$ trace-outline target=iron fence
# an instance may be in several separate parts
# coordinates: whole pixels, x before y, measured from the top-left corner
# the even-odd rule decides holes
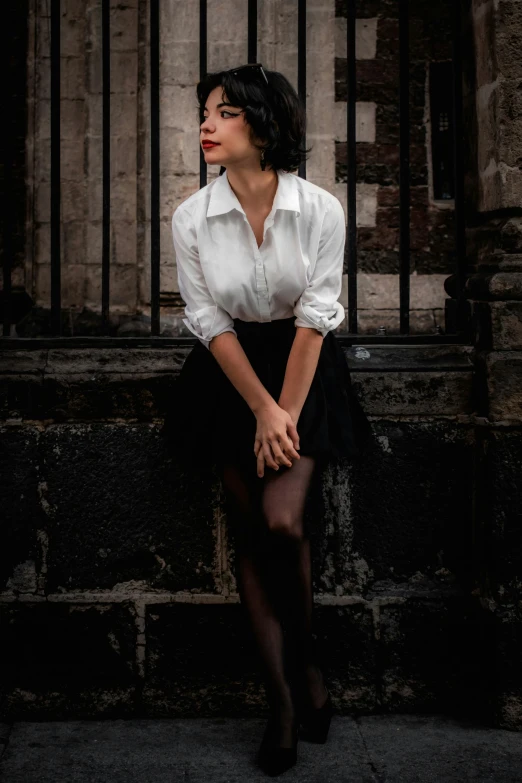
[[[462,35],[460,2],[453,2],[452,85],[453,162],[455,223],[455,243],[454,298],[446,299],[445,329],[433,334],[410,334],[410,97],[409,0],[398,0],[399,45],[397,55],[399,59],[399,140],[400,162],[399,186],[400,202],[399,253],[400,334],[358,334],[357,315],[357,293],[356,112],[357,90],[356,29],[357,0],[346,0],[347,22],[347,172],[347,261],[348,307],[345,333],[337,335],[346,343],[397,343],[401,344],[469,342],[469,311],[463,292],[466,267],[466,248],[463,180],[462,73]],[[150,218],[151,320],[150,337],[109,337],[110,283],[110,131],[110,0],[102,0],[101,11],[102,45],[102,237],[101,337],[62,337],[60,218],[60,0],[50,0],[50,129],[51,139],[50,188],[51,338],[11,338],[10,296],[11,288],[11,268],[9,226],[4,237],[3,283],[4,289],[3,345],[19,346],[21,342],[41,347],[73,341],[75,345],[93,345],[102,342],[104,346],[175,344],[194,341],[193,337],[160,337],[160,33],[159,0],[149,0],[150,26]],[[306,0],[297,0],[297,89],[306,109]],[[207,1],[199,0],[199,67],[201,76],[207,71]],[[248,0],[248,62],[257,62],[257,0]],[[207,166],[200,148],[200,187],[207,185]],[[300,177],[306,178],[306,164],[302,163],[298,172]]]

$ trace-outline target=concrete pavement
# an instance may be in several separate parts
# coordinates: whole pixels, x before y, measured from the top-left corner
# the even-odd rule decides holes
[[[265,724],[265,719],[211,718],[207,719],[147,719],[92,721],[17,722],[4,728],[4,751],[0,761],[0,783],[194,783],[254,783],[268,779],[255,765],[254,758]],[[304,783],[454,783],[522,783],[522,734],[490,728],[472,722],[435,715],[410,715],[400,714],[352,718],[334,715],[327,745],[322,746],[299,742],[297,765],[282,775],[282,779]]]

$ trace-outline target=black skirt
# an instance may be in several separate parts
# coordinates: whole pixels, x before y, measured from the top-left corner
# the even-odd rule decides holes
[[[168,407],[161,432],[169,453],[186,469],[208,471],[230,458],[245,466],[251,465],[252,473],[256,475],[256,458],[254,452],[256,418],[246,402],[225,374],[211,352],[198,341],[185,360]],[[300,443],[300,455],[312,455],[324,462],[341,458],[353,459],[360,455],[371,434],[371,426],[352,388],[348,365],[343,351],[333,332],[329,332],[324,338],[315,374],[297,424]],[[260,380],[277,403],[282,388],[287,361],[296,332],[294,316],[267,322],[247,322],[235,318],[234,325],[238,339]]]

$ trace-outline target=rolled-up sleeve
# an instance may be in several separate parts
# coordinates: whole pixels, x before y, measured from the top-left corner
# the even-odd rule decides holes
[[[190,213],[185,209],[176,208],[172,218],[172,226],[173,240],[176,258],[179,289],[180,294],[185,303],[185,312],[186,318],[182,319],[187,328],[195,335],[206,348],[210,349],[210,341],[216,336],[226,331],[230,331],[237,335],[236,331],[233,326],[234,321],[228,312],[215,303],[208,289],[200,262],[195,228]]]
[[[328,332],[336,328],[345,319],[345,311],[343,306],[338,300],[341,293],[346,229],[344,211],[339,200],[335,197],[329,203],[323,219],[316,263],[310,282],[294,306],[295,326],[314,328],[320,332],[324,338]]]

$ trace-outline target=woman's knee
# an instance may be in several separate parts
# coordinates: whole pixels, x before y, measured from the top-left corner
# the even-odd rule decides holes
[[[301,518],[287,512],[283,509],[266,513],[264,513],[265,522],[267,527],[270,532],[282,537],[293,540],[300,541],[303,539],[303,526]]]

